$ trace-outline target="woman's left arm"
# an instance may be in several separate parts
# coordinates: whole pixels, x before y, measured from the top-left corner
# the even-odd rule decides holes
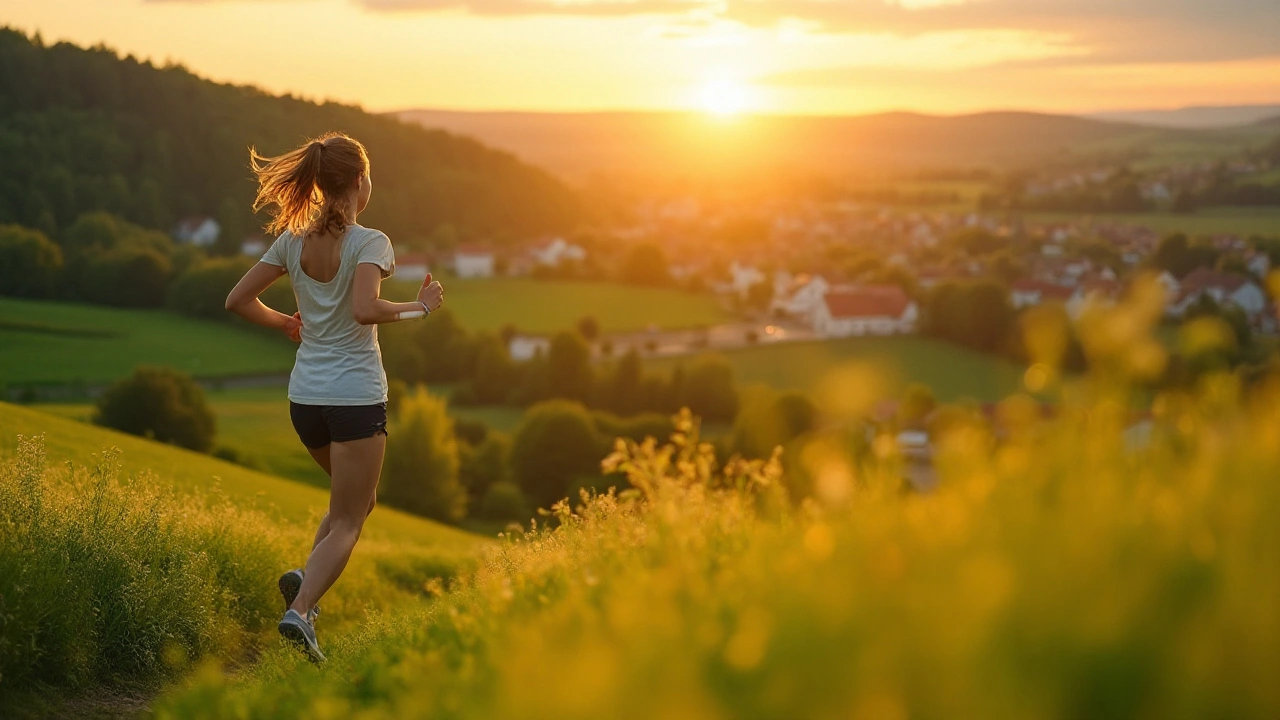
[[[225,303],[225,308],[256,324],[282,331],[294,341],[299,343],[302,324],[299,313],[291,317],[268,307],[260,301],[259,296],[286,272],[285,268],[267,263],[259,262],[247,272],[230,292]]]
[[[392,302],[379,298],[382,270],[378,265],[371,263],[361,263],[356,267],[353,285],[353,315],[356,322],[365,325],[382,324],[395,322],[401,319],[400,314],[406,312],[434,311],[439,308],[443,301],[443,290],[441,285],[428,274],[419,290],[417,301],[404,303]]]

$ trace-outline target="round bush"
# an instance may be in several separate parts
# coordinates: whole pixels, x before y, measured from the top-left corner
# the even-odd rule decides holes
[[[518,486],[509,482],[499,482],[491,486],[487,491],[481,504],[481,514],[487,520],[514,522],[523,522],[529,519],[531,515],[526,498]]]
[[[112,385],[98,401],[96,420],[98,424],[132,434],[206,453],[212,448],[216,430],[215,416],[208,405],[203,390],[187,375],[169,368],[138,367],[131,376]]]
[[[531,407],[513,439],[510,455],[512,473],[518,485],[541,507],[547,507],[566,497],[573,479],[582,475],[600,472],[599,464],[605,454],[606,444],[596,431],[591,417],[581,404],[564,401],[550,401]]]

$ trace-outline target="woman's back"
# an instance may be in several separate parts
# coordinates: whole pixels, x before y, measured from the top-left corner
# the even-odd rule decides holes
[[[367,405],[386,401],[387,385],[377,341],[376,325],[360,325],[354,318],[352,299],[353,280],[356,266],[362,263],[375,264],[385,279],[394,272],[394,253],[387,235],[354,223],[339,237],[336,272],[326,281],[313,277],[302,268],[303,249],[309,241],[286,230],[263,256],[262,262],[283,267],[290,277],[303,320],[302,339],[289,385],[289,399],[295,403],[321,405]],[[329,263],[308,263],[317,274]]]

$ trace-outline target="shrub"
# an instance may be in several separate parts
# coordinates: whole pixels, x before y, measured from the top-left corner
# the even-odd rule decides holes
[[[748,394],[750,399],[745,402],[734,423],[732,441],[733,450],[749,458],[768,459],[777,447],[786,445],[795,439],[816,430],[818,409],[806,394],[795,392],[779,394],[766,388]]]
[[[548,354],[548,387],[551,397],[586,402],[591,395],[593,382],[593,369],[591,365],[590,350],[585,340],[575,332],[562,331],[552,338]]]
[[[696,415],[709,422],[732,421],[738,410],[737,390],[734,383],[732,366],[725,357],[717,355],[704,355],[695,360],[688,373],[687,379],[683,381],[683,389],[680,397],[682,406],[687,407]]]
[[[459,481],[458,445],[444,401],[428,394],[424,388],[419,387],[401,402],[389,437],[379,494],[379,498],[391,505],[422,516],[447,522],[457,522],[466,515],[467,496]]]
[[[484,519],[495,521],[518,522],[526,521],[532,516],[527,500],[518,486],[509,482],[501,482],[493,485],[486,491],[481,506],[481,514]]]
[[[479,502],[491,486],[508,481],[510,476],[508,461],[511,443],[508,437],[500,433],[490,433],[483,441],[475,445],[463,445],[460,454],[460,481],[466,489],[473,502]]]
[[[0,225],[0,294],[16,297],[47,298],[55,294],[64,264],[61,249],[40,232],[14,225]]]
[[[225,302],[228,294],[251,264],[248,260],[237,258],[225,258],[195,263],[175,278],[168,292],[167,305],[170,309],[185,315],[202,319],[223,320],[231,316],[225,309]]]
[[[96,410],[95,423],[121,431],[206,453],[212,448],[216,429],[216,419],[206,400],[203,390],[189,376],[169,368],[144,366],[136,369],[130,377],[116,382],[98,399]]]
[[[514,481],[541,507],[547,507],[567,496],[571,481],[578,476],[595,471],[605,452],[605,442],[596,432],[590,416],[582,404],[556,400],[542,403],[529,409],[514,436],[510,453],[510,462]]]

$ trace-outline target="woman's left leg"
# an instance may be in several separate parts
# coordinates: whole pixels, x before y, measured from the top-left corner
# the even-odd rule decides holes
[[[303,616],[327,592],[345,567],[374,501],[385,449],[386,435],[377,434],[371,437],[353,441],[331,443],[332,486],[330,508],[327,517],[328,531],[315,547],[307,562],[303,583],[291,607]]]
[[[330,453],[331,443],[318,448],[306,448],[313,458],[332,480],[331,457]],[[328,535],[330,530],[329,515],[327,510],[320,523],[313,541],[313,550]],[[374,497],[370,499],[367,514],[371,514],[376,504],[376,492]]]

